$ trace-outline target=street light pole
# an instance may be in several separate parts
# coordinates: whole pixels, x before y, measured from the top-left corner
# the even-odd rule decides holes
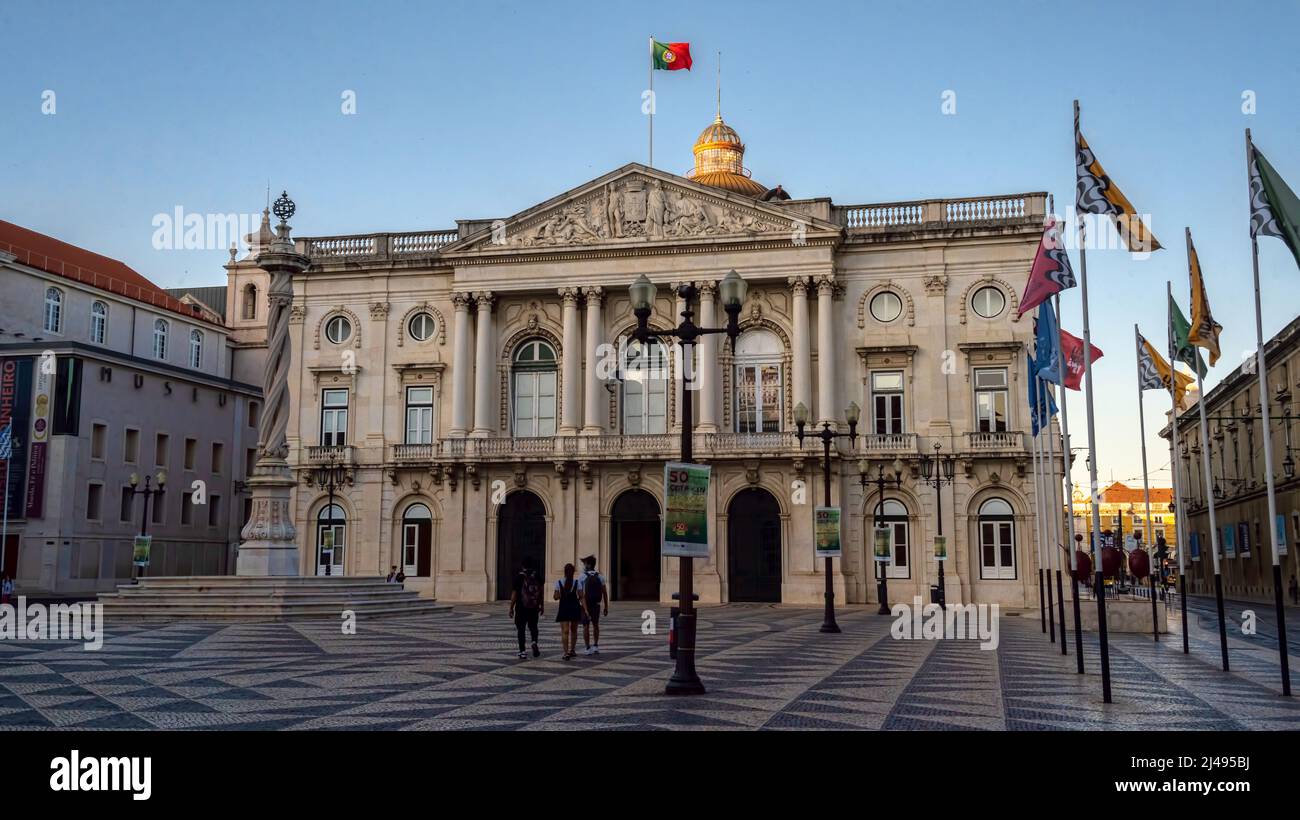
[[[936,507],[937,535],[941,538],[943,534],[942,519],[942,500],[941,487],[945,484],[953,484],[955,469],[955,459],[953,455],[941,456],[942,443],[936,441],[933,446],[935,457],[923,455],[921,461],[922,482],[936,489]],[[938,566],[938,602],[942,610],[946,610],[946,597],[945,574],[946,552],[943,560],[936,555]]]
[[[144,495],[144,501],[142,513],[140,534],[142,538],[148,535],[147,529],[149,518],[149,503],[152,496],[162,494],[167,477],[165,470],[157,473],[157,488],[151,488],[150,484],[154,477],[146,475],[144,479],[144,489],[138,489],[139,479],[138,474],[132,473],[129,479],[129,485],[133,496],[139,494]],[[137,580],[143,573],[144,568],[133,563],[133,580]]]
[[[718,289],[727,317],[726,328],[699,327],[694,323],[692,305],[698,294],[698,288],[692,283],[679,286],[676,294],[684,300],[680,324],[671,330],[651,330],[648,324],[653,309],[657,287],[643,274],[628,288],[637,325],[631,336],[643,345],[652,338],[676,338],[683,348],[683,371],[691,369],[693,360],[693,348],[700,335],[725,333],[733,346],[740,333],[738,317],[749,285],[732,269],[720,281]],[[696,628],[693,586],[693,557],[679,556],[679,612],[677,630],[677,653],[675,671],[665,687],[665,693],[671,695],[703,694],[706,690],[695,668]],[[693,414],[689,395],[683,389],[681,439],[681,462],[690,464],[693,459]]]
[[[823,443],[823,472],[824,506],[831,507],[831,474],[830,461],[831,443],[838,438],[848,438],[852,447],[856,445],[857,425],[860,418],[860,407],[854,402],[850,402],[844,413],[849,426],[849,433],[838,433],[831,430],[829,421],[823,422],[821,430],[814,434]],[[824,620],[820,629],[821,633],[841,633],[835,617],[833,581],[833,558],[828,555],[825,559],[825,594]],[[796,436],[802,448],[805,436],[805,428],[808,421],[808,408],[801,402],[794,408],[794,416],[796,424]]]
[[[901,459],[896,458],[892,464],[893,476],[885,476],[885,463],[878,464],[878,473],[875,479],[868,478],[870,463],[865,459],[860,460],[858,464],[861,485],[864,489],[874,483],[879,497],[877,503],[874,517],[876,529],[883,526],[883,506],[886,485],[892,483],[896,488],[901,488],[904,465]],[[888,602],[887,577],[886,566],[891,555],[882,560],[873,555],[877,571],[879,607],[878,614],[890,615],[890,608]]]

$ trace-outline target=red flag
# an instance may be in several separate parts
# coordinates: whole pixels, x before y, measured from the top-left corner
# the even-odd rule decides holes
[[[1064,386],[1068,389],[1079,391],[1085,368],[1084,363],[1084,341],[1061,329],[1061,350],[1065,365]],[[1091,358],[1094,363],[1104,355],[1102,351],[1095,346],[1091,346]]]
[[[1049,215],[1018,310],[1019,316],[1038,306],[1052,295],[1077,284],[1055,219]]]

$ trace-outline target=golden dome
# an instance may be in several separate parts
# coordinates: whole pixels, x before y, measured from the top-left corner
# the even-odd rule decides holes
[[[687,176],[698,183],[758,198],[767,190],[763,185],[751,179],[743,164],[745,147],[736,131],[724,122],[719,114],[712,124],[705,129],[696,141],[693,148],[695,166]]]

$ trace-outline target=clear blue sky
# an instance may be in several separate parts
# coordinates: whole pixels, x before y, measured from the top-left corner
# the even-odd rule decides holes
[[[715,51],[723,51],[723,110],[749,146],[747,163],[763,183],[846,204],[1048,189],[1062,208],[1072,200],[1071,99],[1082,99],[1084,129],[1099,158],[1169,248],[1140,263],[1115,250],[1089,256],[1094,340],[1107,354],[1097,368],[1102,481],[1139,476],[1132,323],[1163,340],[1165,280],[1187,304],[1183,225],[1193,227],[1226,353],[1210,384],[1254,344],[1242,136],[1245,126],[1294,188],[1300,188],[1300,78],[1294,53],[1300,8],[1296,3],[973,3],[605,2],[582,4],[177,2],[165,4],[6,1],[0,8],[0,29],[9,33],[0,85],[0,217],[123,260],[167,287],[221,283],[224,251],[154,251],[152,217],[178,208],[200,213],[256,212],[264,203],[266,185],[288,189],[299,204],[296,232],[311,235],[452,227],[455,219],[505,216],[630,161],[646,161],[646,127],[639,100],[646,83],[646,37],[691,42],[695,71],[657,73],[656,166],[681,173],[691,166],[690,143],[713,116]],[[1299,273],[1279,241],[1261,244],[1266,335],[1300,312]],[[1167,403],[1153,391],[1147,398],[1151,469],[1167,485],[1167,454],[1155,436]],[[1065,299],[1063,327],[1079,332],[1078,290]],[[1083,445],[1083,401],[1071,398],[1076,443]],[[956,91],[957,116],[941,115],[941,93]],[[356,91],[357,115],[340,114],[342,91]],[[56,92],[57,114],[40,113],[44,90]],[[1257,114],[1241,113],[1244,90],[1256,92]]]

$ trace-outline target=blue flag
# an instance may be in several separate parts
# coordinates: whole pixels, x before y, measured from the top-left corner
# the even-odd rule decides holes
[[[1051,302],[1044,302],[1038,308],[1038,315],[1035,325],[1036,338],[1035,342],[1036,362],[1039,379],[1057,384],[1062,384],[1062,356],[1059,325]]]
[[[1041,383],[1041,375],[1032,354],[1027,352],[1028,380],[1028,405],[1030,409],[1030,415],[1032,435],[1037,436],[1040,430],[1048,426],[1051,417],[1057,414],[1058,409],[1051,392],[1044,389]]]
[[[13,424],[12,421],[0,432],[0,461],[9,461],[12,457],[12,428]]]

